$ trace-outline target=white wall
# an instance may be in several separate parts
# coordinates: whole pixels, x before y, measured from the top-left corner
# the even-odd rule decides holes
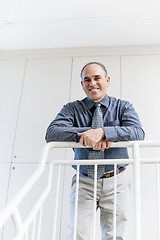
[[[99,61],[105,64],[111,77],[111,83],[108,94],[128,100],[133,103],[140,117],[141,121],[146,133],[146,140],[159,140],[160,136],[159,125],[160,115],[158,106],[160,101],[159,89],[160,85],[159,81],[160,71],[160,46],[150,46],[146,47],[100,48],[74,49],[69,49],[29,51],[0,52],[0,107],[1,111],[0,138],[0,177],[0,187],[1,193],[0,208],[4,208],[6,201],[10,200],[34,171],[36,169],[42,147],[45,143],[44,137],[47,126],[66,102],[85,97],[80,85],[80,71],[83,65],[89,61]],[[157,218],[156,185],[154,178],[155,172],[155,167],[150,165],[141,167],[142,181],[141,185],[142,193],[142,240],[157,239]],[[63,240],[67,229],[70,182],[75,171],[69,167],[62,169],[63,173],[63,177],[61,180],[61,200],[59,204],[59,220],[57,234]],[[43,221],[46,223],[42,233],[41,239],[51,239],[51,220],[53,219],[54,209],[55,188],[54,187],[47,201],[45,208]],[[28,196],[24,202],[24,207],[21,208],[23,217],[25,216],[40,192],[46,180],[47,168],[44,175],[37,185],[37,189],[33,191],[31,196]],[[72,150],[53,150],[49,157],[48,162],[55,159],[68,159],[73,157]],[[3,233],[3,240],[12,239],[13,229],[11,222],[9,221],[6,226]],[[159,149],[155,150],[146,151],[142,150],[142,156],[156,156],[160,153]],[[55,169],[53,180],[56,182],[57,169]],[[98,227],[97,236],[97,240],[100,233],[100,231]],[[154,218],[154,224],[151,222]]]

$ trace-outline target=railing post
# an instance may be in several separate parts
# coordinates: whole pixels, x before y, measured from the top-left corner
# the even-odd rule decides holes
[[[74,220],[74,227],[73,236],[73,240],[76,240],[77,228],[77,223],[78,209],[78,200],[79,186],[79,173],[80,167],[78,164],[77,168],[76,183],[76,192],[75,201],[75,205]]]
[[[61,165],[59,165],[57,180],[57,189],[56,194],[55,209],[54,221],[53,230],[52,239],[55,240],[56,238],[56,228],[57,224],[58,208],[59,199],[60,185],[60,181],[61,169]],[[51,164],[49,170],[52,171],[52,169]]]
[[[156,163],[156,167],[157,181],[157,201],[158,215],[158,240],[160,240],[160,208],[159,204],[160,200],[160,174],[159,167],[159,163]]]
[[[97,239],[96,238],[96,214],[97,200],[96,202],[97,196],[97,164],[95,164],[94,171],[94,197],[93,212],[93,240]]]
[[[116,228],[116,224],[117,216],[116,218],[117,206],[117,164],[114,164],[114,201],[113,216],[113,240],[116,240],[116,231],[117,233]]]
[[[140,178],[140,158],[139,147],[139,143],[134,143],[133,148],[133,156],[134,162],[133,162],[134,186],[134,197],[133,195],[134,201],[134,236],[134,240],[141,240],[141,201]]]
[[[14,240],[18,240],[22,239],[23,233],[23,225],[21,217],[17,208],[16,206],[13,213],[11,216],[12,216],[12,220],[15,227],[15,233]]]

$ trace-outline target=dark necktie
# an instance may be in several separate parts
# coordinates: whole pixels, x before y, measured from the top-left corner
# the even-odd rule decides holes
[[[100,103],[96,103],[98,104],[95,104],[96,108],[93,115],[92,119],[92,123],[91,127],[92,129],[99,128],[103,126],[103,116],[101,108],[101,104]],[[89,150],[88,159],[104,159],[104,152],[103,152],[99,150],[95,150],[91,149]],[[99,165],[97,169],[97,178],[99,179],[105,172],[105,165]],[[92,178],[94,178],[94,165],[88,165],[88,176]]]

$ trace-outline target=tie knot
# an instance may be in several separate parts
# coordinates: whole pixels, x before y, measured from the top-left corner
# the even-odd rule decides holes
[[[96,108],[97,107],[101,107],[101,103],[95,103]]]

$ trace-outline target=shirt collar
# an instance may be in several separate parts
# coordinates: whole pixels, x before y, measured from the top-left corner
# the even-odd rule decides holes
[[[104,98],[100,101],[101,104],[107,108],[109,107],[109,96],[106,94]],[[95,102],[94,102],[87,97],[86,99],[87,101],[88,108],[90,109],[94,106]]]

